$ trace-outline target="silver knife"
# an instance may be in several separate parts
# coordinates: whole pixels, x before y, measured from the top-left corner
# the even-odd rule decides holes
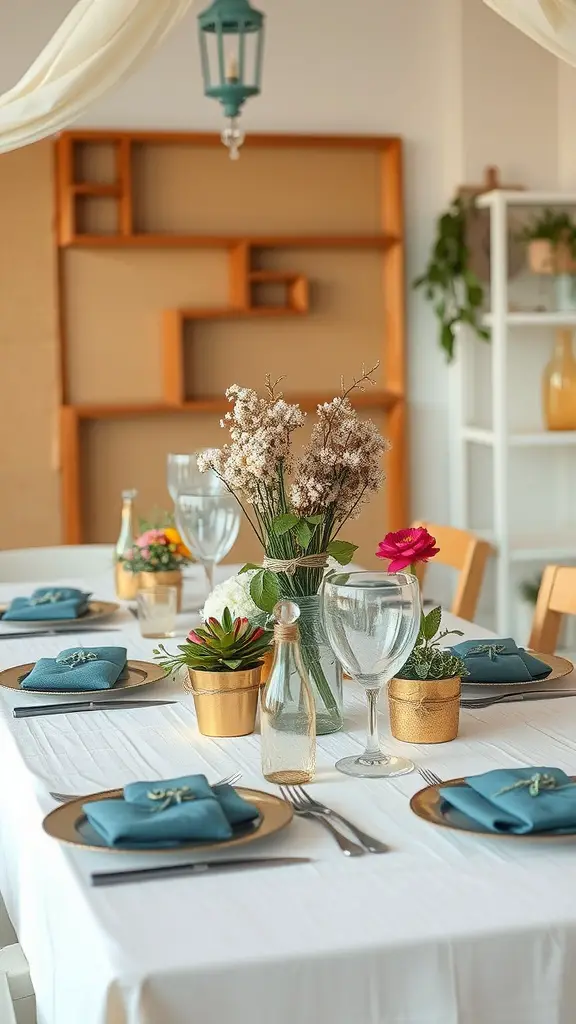
[[[30,637],[36,637],[60,635],[69,635],[85,633],[104,633],[119,632],[120,628],[90,627],[69,627],[61,629],[55,628],[36,630],[5,632],[0,632],[0,640],[15,639],[22,639]]]
[[[97,701],[86,701],[44,705],[18,706],[13,709],[13,718],[19,718],[52,715],[103,710],[126,709],[133,709],[178,704],[177,700],[99,700]]]
[[[260,868],[271,868],[275,867],[308,864],[313,862],[311,858],[303,857],[270,857],[178,864],[113,872],[96,872],[91,874],[91,885],[98,887],[165,878],[173,878],[190,875],[194,875]]]

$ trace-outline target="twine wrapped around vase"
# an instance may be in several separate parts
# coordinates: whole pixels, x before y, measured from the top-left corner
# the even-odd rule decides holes
[[[328,563],[328,556],[325,552],[316,554],[306,555],[296,557],[289,559],[275,559],[266,557],[263,561],[263,567],[275,573],[286,573],[293,576],[298,568],[325,568]]]
[[[415,680],[394,678],[389,683],[389,711],[391,732],[394,737],[404,742],[421,743],[432,743],[447,742],[457,737],[459,720],[461,680],[459,676],[448,679],[440,680]]]

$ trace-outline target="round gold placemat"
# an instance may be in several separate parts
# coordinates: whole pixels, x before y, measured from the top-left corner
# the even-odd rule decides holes
[[[88,601],[88,610],[83,614],[75,618],[60,619],[41,618],[43,619],[16,619],[4,620],[10,625],[23,625],[31,629],[38,628],[45,626],[57,626],[75,624],[84,625],[88,622],[93,622],[101,620],[112,615],[119,609],[120,605],[115,602],[95,600]],[[5,604],[0,605],[0,613],[5,612],[9,605]]]
[[[292,820],[294,812],[292,806],[285,801],[269,793],[240,787],[234,787],[238,794],[256,807],[259,812],[259,819],[254,827],[231,839],[214,843],[200,843],[180,844],[176,847],[124,848],[101,845],[83,834],[81,830],[89,826],[81,807],[88,802],[122,798],[123,789],[107,791],[76,799],[57,808],[46,816],[43,822],[44,832],[61,842],[92,851],[121,854],[148,854],[163,855],[178,854],[184,851],[216,852],[228,848],[244,846],[271,835],[286,827]]]
[[[433,786],[429,786],[417,792],[410,800],[410,808],[416,815],[432,824],[459,832],[495,839],[515,839],[547,841],[574,841],[576,837],[576,826],[573,834],[529,833],[524,834],[492,832],[486,829],[463,814],[452,809],[448,811],[443,811],[443,801],[439,792],[440,788],[456,786],[465,784],[465,778],[457,778]],[[571,781],[576,782],[576,776],[571,776]]]
[[[103,698],[107,698],[111,693],[153,683],[167,676],[166,670],[152,663],[130,659],[127,663],[128,669],[128,675],[124,678],[117,681],[113,687],[102,689],[80,690],[50,690],[46,689],[38,690],[22,688],[19,681],[34,668],[35,662],[14,667],[0,672],[0,686],[16,690],[24,694],[56,695],[69,698],[79,694],[102,694]]]
[[[531,680],[526,682],[503,681],[499,680],[485,681],[472,681],[463,676],[462,683],[465,686],[471,686],[482,688],[489,686],[506,686],[516,688],[538,684],[541,687],[545,687],[550,682],[556,679],[564,677],[574,670],[574,664],[566,658],[551,654],[546,654],[536,651],[527,649],[527,653],[540,660],[552,668],[552,672],[544,678]]]

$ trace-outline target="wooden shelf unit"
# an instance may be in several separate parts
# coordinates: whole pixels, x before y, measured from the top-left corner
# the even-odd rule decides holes
[[[138,131],[65,131],[55,142],[55,243],[57,251],[60,340],[60,416],[63,532],[65,543],[81,543],[84,538],[81,485],[81,425],[83,421],[124,419],[180,413],[189,414],[221,413],[230,407],[224,396],[186,395],[184,364],[185,323],[227,319],[305,316],[310,306],[309,281],[305,275],[295,271],[266,270],[254,265],[259,252],[284,249],[371,250],[382,253],[385,326],[382,360],[386,387],[359,393],[352,400],[358,409],[386,411],[386,428],[393,447],[387,459],[386,528],[396,530],[408,522],[405,362],[404,234],[402,184],[402,143],[397,137],[251,134],[250,148],[340,149],[376,152],[380,169],[380,232],[249,235],[136,231],[135,226],[133,156],[138,145],[220,147],[218,134]],[[163,380],[162,401],[121,403],[73,403],[70,398],[66,300],[66,249],[224,249],[228,251],[228,307],[159,310],[159,337],[162,347]],[[112,146],[114,158],[113,180],[86,180],[79,170],[79,155],[84,147]],[[114,203],[117,230],[100,234],[82,230],[79,203]],[[286,397],[308,411],[333,397],[333,393],[306,392]],[[268,288],[283,292],[283,301],[268,304],[256,301]]]

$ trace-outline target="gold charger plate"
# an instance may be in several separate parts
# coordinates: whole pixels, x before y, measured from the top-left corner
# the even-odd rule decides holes
[[[101,620],[114,614],[120,607],[118,603],[108,601],[90,600],[88,603],[88,609],[84,614],[75,618],[61,619],[52,619],[48,618],[29,620],[31,619],[18,619],[2,620],[8,622],[9,625],[24,625],[32,629],[45,626],[60,626],[74,624],[79,624],[84,625],[88,622],[93,622]],[[8,609],[9,603],[0,605],[0,613],[3,614]]]
[[[269,793],[240,787],[234,787],[238,794],[258,808],[259,818],[247,828],[240,829],[234,838],[216,843],[184,843],[174,847],[127,848],[106,846],[96,831],[92,829],[82,810],[82,805],[89,802],[122,797],[123,789],[118,789],[94,794],[71,801],[50,812],[43,821],[43,829],[50,836],[64,843],[92,851],[125,854],[160,854],[165,855],[190,851],[215,852],[228,848],[244,846],[274,834],[290,824],[294,814],[292,806],[285,801]]]
[[[439,793],[440,788],[465,784],[465,778],[457,778],[418,791],[410,801],[410,808],[416,815],[429,823],[456,831],[489,838],[500,839],[533,840],[544,841],[576,841],[576,825],[573,833],[523,833],[525,834],[491,832],[459,811],[453,808],[443,809],[443,800]],[[571,781],[576,783],[576,776],[571,776]]]
[[[25,694],[55,695],[69,698],[79,694],[102,694],[104,699],[117,691],[149,684],[166,677],[166,670],[152,663],[130,659],[127,663],[128,669],[128,675],[124,678],[117,681],[113,687],[102,689],[80,690],[43,690],[25,689],[20,686],[20,680],[32,670],[35,662],[14,667],[0,672],[0,686],[12,689]]]
[[[574,667],[573,663],[566,658],[550,654],[545,654],[540,652],[527,649],[528,653],[532,655],[551,667],[552,671],[548,676],[543,679],[530,680],[526,682],[502,681],[498,680],[478,682],[467,681],[465,677],[462,682],[464,687],[471,686],[482,688],[489,686],[506,686],[516,688],[520,688],[538,684],[541,688],[553,680],[561,678],[573,671]]]

